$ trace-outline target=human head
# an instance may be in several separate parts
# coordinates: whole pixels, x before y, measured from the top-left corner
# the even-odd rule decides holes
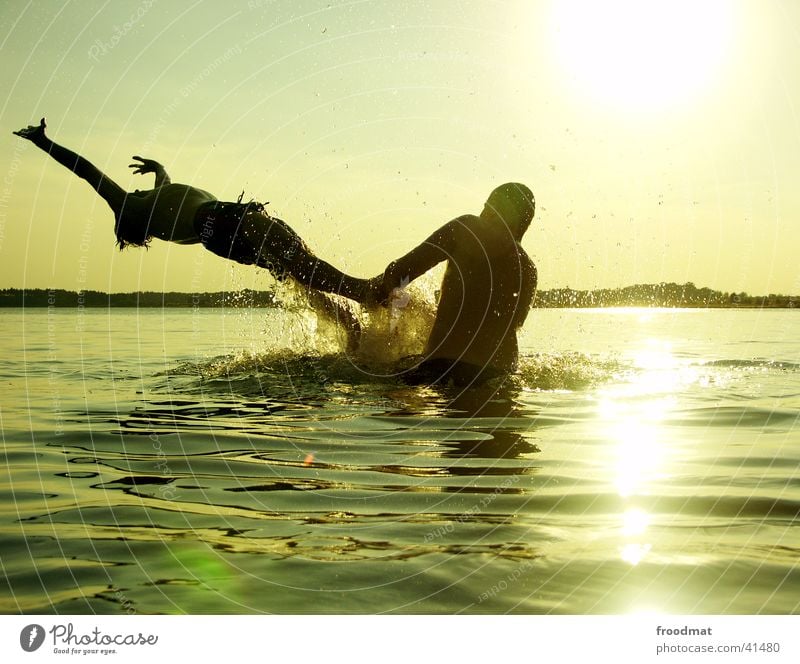
[[[507,226],[516,239],[521,239],[528,228],[533,218],[535,210],[535,202],[534,195],[528,187],[519,183],[505,183],[492,191],[485,204],[483,214],[489,214],[498,218]]]
[[[124,208],[121,213],[116,215],[115,228],[115,233],[117,240],[117,244],[120,250],[124,250],[127,246],[148,247],[152,238],[148,232],[149,228],[149,224],[143,223],[140,216],[132,214],[125,214]]]

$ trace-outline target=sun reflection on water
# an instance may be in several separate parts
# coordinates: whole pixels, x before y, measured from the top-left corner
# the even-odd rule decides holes
[[[622,534],[624,543],[621,548],[621,559],[634,566],[638,564],[651,549],[652,544],[639,541],[644,536],[650,521],[650,516],[643,510],[639,508],[632,508],[625,511],[622,516]]]
[[[669,343],[656,339],[650,339],[632,354],[634,369],[625,382],[618,383],[602,391],[597,404],[598,419],[612,449],[606,457],[611,465],[609,469],[616,491],[626,502],[620,517],[620,558],[631,565],[638,565],[651,551],[652,543],[648,541],[647,531],[651,518],[647,512],[634,504],[636,497],[650,494],[655,491],[656,484],[668,478],[667,461],[672,451],[667,430],[664,423],[676,407],[679,392],[698,379],[697,372],[689,363],[675,356]]]
[[[637,565],[649,552],[651,548],[651,544],[629,543],[623,547],[621,554],[621,558],[632,565]]]
[[[630,417],[613,425],[610,432],[616,442],[615,485],[619,494],[624,497],[648,493],[647,486],[659,477],[659,472],[663,464],[664,450],[659,434],[660,430],[654,423]]]
[[[644,533],[648,526],[650,521],[649,514],[638,508],[633,508],[627,510],[623,515],[623,522],[622,531],[624,536],[636,536]]]

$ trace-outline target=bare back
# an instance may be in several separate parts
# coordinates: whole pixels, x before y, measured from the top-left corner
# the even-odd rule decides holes
[[[213,195],[206,191],[182,184],[167,184],[151,190],[135,192],[127,195],[122,210],[122,215],[132,215],[138,223],[147,224],[149,234],[160,239],[183,244],[199,243],[200,239],[195,229],[194,224],[198,208],[204,203],[217,200]]]
[[[516,332],[526,319],[536,289],[536,268],[520,245],[503,226],[477,216],[465,215],[449,223],[443,236],[442,249],[449,255],[435,322],[428,341],[426,354],[430,359],[440,358],[511,371],[516,365],[518,350]]]

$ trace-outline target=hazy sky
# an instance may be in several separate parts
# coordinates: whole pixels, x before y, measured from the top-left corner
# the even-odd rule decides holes
[[[264,286],[264,275],[254,268],[236,267],[198,246],[182,247],[155,241],[149,250],[115,250],[112,213],[88,185],[10,132],[47,116],[50,137],[84,155],[125,188],[150,188],[153,176],[130,176],[127,166],[134,153],[164,162],[174,181],[194,184],[228,201],[244,196],[270,202],[269,210],[291,223],[320,256],[358,276],[373,276],[447,220],[466,212],[478,213],[490,189],[507,180],[524,181],[536,192],[538,215],[523,244],[539,267],[540,287],[610,287],[639,282],[688,281],[722,290],[800,293],[800,3],[791,1],[607,2],[600,13],[593,2],[337,1],[254,0],[218,2],[57,0],[32,2],[5,0],[0,7],[0,85],[6,93],[0,113],[0,286],[111,290],[214,290]]]

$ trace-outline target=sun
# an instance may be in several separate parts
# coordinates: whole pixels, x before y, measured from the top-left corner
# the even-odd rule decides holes
[[[633,110],[666,108],[691,100],[710,84],[723,63],[732,34],[733,4],[728,0],[556,0],[553,5],[552,26],[553,45],[567,78],[582,91],[599,101]]]

